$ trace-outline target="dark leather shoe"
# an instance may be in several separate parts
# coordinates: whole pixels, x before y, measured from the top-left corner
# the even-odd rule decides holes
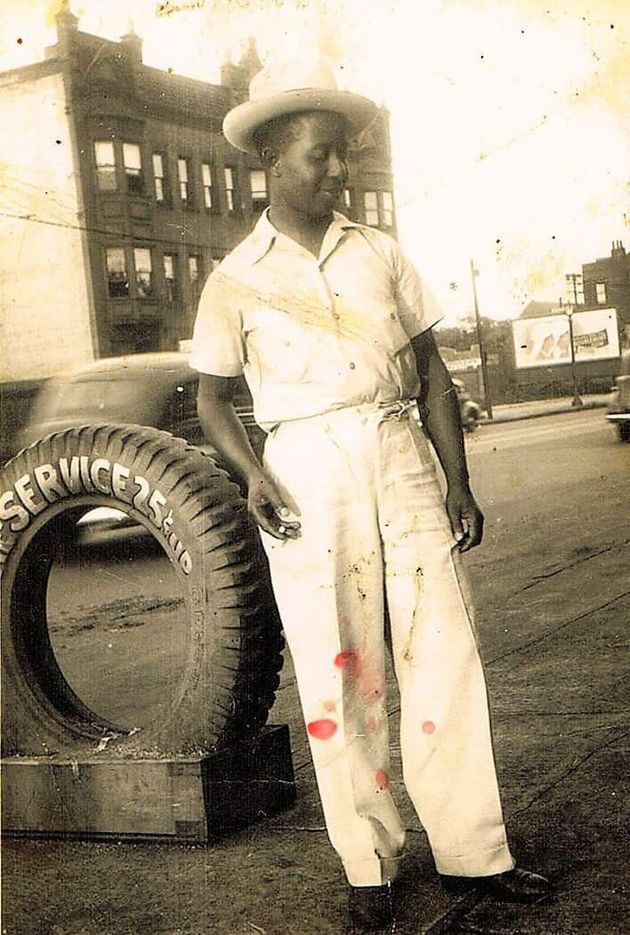
[[[488,894],[501,901],[524,903],[533,903],[542,901],[553,896],[555,892],[553,885],[549,880],[538,874],[519,868],[514,869],[503,873],[489,876],[477,877],[441,876],[442,885],[450,892],[462,894],[474,889]]]
[[[361,931],[376,931],[392,924],[395,917],[393,891],[392,884],[388,883],[381,886],[349,887],[348,907],[350,918]]]

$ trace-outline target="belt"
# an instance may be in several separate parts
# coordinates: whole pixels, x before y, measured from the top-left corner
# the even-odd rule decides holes
[[[313,420],[322,420],[349,417],[353,414],[366,415],[375,415],[379,421],[400,421],[408,418],[417,412],[417,399],[405,399],[383,402],[377,402],[363,403],[341,407],[301,418],[287,420],[277,423],[267,423],[262,426],[269,435],[283,425],[305,424]]]
[[[379,408],[382,420],[389,420],[400,421],[401,419],[409,417],[409,411],[415,408],[417,404],[415,400],[400,400],[393,403],[387,403],[379,404]]]

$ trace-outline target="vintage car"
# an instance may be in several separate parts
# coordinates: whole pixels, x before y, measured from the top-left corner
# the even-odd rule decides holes
[[[33,404],[28,422],[17,437],[17,448],[24,448],[52,433],[93,423],[119,423],[143,425],[167,431],[188,441],[219,461],[216,452],[204,438],[197,413],[198,374],[188,366],[188,354],[181,351],[148,353],[103,359],[77,367],[48,380],[43,386]],[[113,534],[117,537],[132,537],[142,532],[124,512],[107,507],[90,510],[78,522],[82,545],[104,540]],[[235,399],[236,409],[255,451],[261,453],[265,434],[254,421],[251,397],[245,381],[240,379]]]
[[[52,432],[93,422],[130,423],[144,425],[168,431],[213,454],[212,450],[204,438],[197,414],[196,400],[198,381],[198,374],[188,366],[188,355],[182,351],[148,353],[101,359],[81,366],[52,378],[45,383],[33,404],[28,423],[18,436],[19,447],[24,447]],[[264,434],[254,421],[251,398],[245,380],[240,380],[235,400],[238,414],[246,429],[255,450],[261,451]]]
[[[483,417],[483,413],[480,407],[471,397],[466,386],[463,381],[457,378],[452,378],[452,382],[456,392],[460,409],[460,416],[462,427],[466,433],[470,433],[474,431]]]
[[[630,442],[630,349],[622,352],[620,373],[616,379],[609,403],[606,417],[608,421],[616,426],[620,442]]]

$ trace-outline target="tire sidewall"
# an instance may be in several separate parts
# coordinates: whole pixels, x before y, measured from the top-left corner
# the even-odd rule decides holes
[[[14,491],[13,503],[22,502],[15,492],[17,486],[34,494],[33,503],[47,502],[33,515],[29,514],[27,524],[15,531],[3,524],[3,563],[0,586],[2,592],[3,670],[5,725],[4,737],[6,754],[36,755],[91,750],[106,744],[108,754],[205,752],[217,748],[230,726],[224,698],[218,705],[214,687],[221,648],[221,632],[243,625],[242,606],[249,601],[246,620],[256,622],[256,606],[258,581],[250,580],[239,590],[217,572],[217,554],[253,548],[252,533],[239,492],[212,461],[184,441],[155,430],[125,425],[88,427],[50,436],[19,454],[2,469],[0,490],[6,515],[7,490]],[[67,703],[60,707],[29,670],[19,646],[19,626],[13,599],[25,559],[41,538],[63,515],[102,506],[120,509],[149,530],[168,557],[180,587],[185,617],[185,672],[160,712],[140,730],[131,733],[120,729],[80,705],[69,711]],[[45,489],[36,482],[37,468],[53,466],[61,477],[60,458],[88,458],[87,472],[67,496],[58,496],[64,482]],[[112,480],[115,462],[119,478],[133,479],[135,497],[115,495]],[[90,478],[90,464],[100,463],[92,478],[111,492],[96,489]],[[13,525],[23,525],[24,515],[20,513]],[[144,448],[154,460],[138,455]],[[209,498],[215,504],[211,509],[203,506]],[[217,600],[226,593],[230,600]]]

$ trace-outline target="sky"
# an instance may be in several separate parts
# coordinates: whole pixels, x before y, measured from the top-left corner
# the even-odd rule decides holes
[[[630,251],[630,4],[625,0],[274,0],[69,0],[81,30],[116,40],[132,26],[142,38],[145,63],[208,81],[218,82],[221,61],[238,58],[253,35],[263,62],[319,50],[336,63],[340,86],[369,96],[390,109],[398,229],[401,246],[418,267],[449,325],[462,320],[472,311],[470,261],[474,259],[481,314],[499,319],[516,317],[530,299],[554,301],[565,295],[565,273],[580,272],[581,264],[609,254],[612,240],[622,240]],[[40,60],[45,46],[55,43],[54,16],[62,0],[4,0],[0,12],[0,69]]]

